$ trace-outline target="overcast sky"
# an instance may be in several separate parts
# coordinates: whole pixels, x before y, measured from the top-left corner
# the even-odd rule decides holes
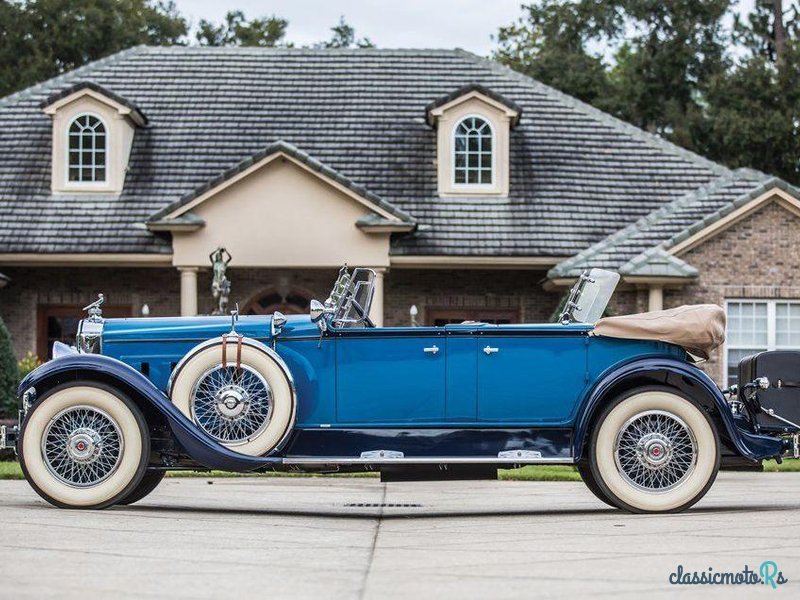
[[[274,14],[289,20],[287,40],[301,46],[328,39],[331,35],[330,28],[343,16],[355,29],[358,37],[368,37],[378,46],[384,48],[463,48],[482,55],[488,55],[494,47],[491,37],[501,26],[509,24],[521,16],[521,0],[226,0],[176,0],[177,7],[195,26],[201,18],[220,22],[228,10],[241,9],[248,18]],[[740,0],[740,6],[751,6],[754,0]]]
[[[355,29],[358,37],[368,37],[378,46],[384,48],[449,48],[460,47],[484,55],[488,54],[493,46],[489,35],[497,32],[498,28],[515,20],[520,14],[520,0],[227,0],[176,0],[177,8],[195,24],[202,18],[221,22],[227,11],[238,7],[248,18],[274,14],[289,20],[287,40],[299,45],[310,44],[331,38],[330,28],[343,16]]]

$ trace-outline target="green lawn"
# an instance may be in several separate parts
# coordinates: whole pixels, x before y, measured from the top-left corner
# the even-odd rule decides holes
[[[514,470],[499,470],[499,479],[504,480],[527,481],[580,481],[580,477],[575,468],[567,466],[529,466]],[[304,474],[292,473],[241,474],[217,471],[207,472],[178,471],[167,474],[171,477],[198,477],[202,478],[231,477],[286,477],[309,476]],[[780,466],[773,461],[765,461],[765,472],[800,472],[800,460],[785,460]],[[0,462],[0,480],[19,479],[23,478],[18,462]],[[377,473],[357,473],[353,474],[339,474],[333,476],[340,477],[377,477]]]

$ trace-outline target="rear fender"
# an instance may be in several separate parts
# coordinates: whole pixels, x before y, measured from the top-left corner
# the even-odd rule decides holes
[[[593,423],[602,407],[626,390],[646,385],[662,385],[678,389],[701,405],[711,417],[723,442],[733,452],[754,461],[782,455],[783,443],[779,438],[754,434],[737,427],[732,414],[718,387],[708,375],[694,366],[682,361],[666,357],[646,357],[613,367],[604,373],[583,400],[578,414],[572,455],[579,459],[585,455],[587,439]]]
[[[107,356],[91,354],[74,354],[52,360],[34,370],[23,379],[18,388],[18,398],[31,388],[35,388],[37,397],[41,397],[48,389],[63,383],[85,379],[105,382],[129,394],[142,409],[146,417],[154,413],[166,422],[177,439],[192,459],[210,469],[244,472],[282,462],[278,457],[253,457],[233,452],[206,434],[190,420],[144,375],[125,363]]]

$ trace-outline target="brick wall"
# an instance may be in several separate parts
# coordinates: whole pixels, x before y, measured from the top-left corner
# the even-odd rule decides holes
[[[385,326],[406,326],[410,324],[409,308],[415,304],[419,311],[418,322],[423,325],[426,321],[426,309],[431,307],[455,309],[468,308],[512,309],[518,311],[523,322],[548,321],[556,309],[563,292],[548,293],[543,290],[541,283],[547,273],[541,271],[519,270],[494,270],[400,269],[394,268],[387,274],[385,286]]]
[[[36,331],[37,309],[38,305],[84,306],[93,300],[99,292],[105,293],[107,305],[131,305],[136,315],[144,303],[148,304],[152,316],[165,316],[177,313],[179,305],[179,278],[176,270],[165,268],[4,268],[3,272],[11,278],[9,285],[0,291],[0,315],[8,326],[17,355],[22,356],[29,351],[36,351]]]
[[[700,277],[690,285],[678,290],[665,290],[664,307],[669,308],[685,304],[713,302],[722,305],[726,299],[739,298],[767,299],[771,298],[800,299],[800,245],[798,237],[800,230],[800,218],[776,203],[770,203],[711,239],[684,254],[680,257],[700,270]],[[725,376],[723,351],[719,348],[703,367],[718,383],[722,384]]]
[[[152,317],[178,315],[180,310],[180,283],[178,270],[171,268],[4,268],[3,272],[11,278],[11,283],[0,291],[0,315],[9,329],[16,354],[21,358],[29,351],[36,352],[36,333],[37,307],[41,305],[53,305],[81,307],[93,300],[99,292],[105,293],[107,305],[132,305],[134,316],[139,315],[143,304],[147,303]],[[282,290],[299,289],[321,299],[325,298],[336,275],[336,270],[297,270],[289,272],[264,269],[230,269],[229,274],[233,282],[230,304],[237,302],[242,306],[268,288]],[[201,313],[210,313],[213,308],[210,286],[211,276],[210,269],[200,272],[198,279],[199,309]]]

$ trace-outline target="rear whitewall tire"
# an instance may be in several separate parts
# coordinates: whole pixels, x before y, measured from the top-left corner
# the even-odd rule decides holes
[[[590,467],[601,490],[618,507],[631,512],[647,513],[678,512],[687,509],[702,498],[714,482],[720,466],[720,446],[718,434],[708,415],[693,402],[668,388],[654,387],[634,390],[623,396],[607,407],[599,417],[592,432],[590,451]],[[683,427],[684,438],[691,439],[692,453],[691,464],[677,482],[659,489],[635,484],[622,467],[617,453],[620,434],[632,421],[643,416],[654,415],[662,417],[679,430]]]
[[[292,383],[281,364],[262,348],[244,343],[241,349],[241,365],[259,374],[266,382],[270,388],[272,404],[268,424],[247,440],[234,443],[217,440],[234,452],[254,456],[261,456],[269,453],[279,447],[289,432],[294,420],[295,410],[295,397]],[[193,416],[194,389],[198,380],[221,363],[222,341],[190,352],[188,360],[179,366],[173,378],[170,390],[171,400],[180,411],[202,429]],[[237,343],[233,340],[227,343],[226,353],[228,366],[234,365],[237,354]]]
[[[150,449],[148,428],[140,410],[127,396],[107,386],[93,382],[87,381],[62,385],[46,393],[35,405],[24,421],[20,434],[19,453],[20,463],[25,477],[38,494],[53,505],[64,508],[98,509],[108,507],[127,495],[139,484],[146,470]],[[92,411],[110,420],[120,441],[119,455],[114,466],[106,476],[94,483],[77,485],[71,484],[58,474],[49,460],[45,457],[44,440],[56,420],[76,409]]]

